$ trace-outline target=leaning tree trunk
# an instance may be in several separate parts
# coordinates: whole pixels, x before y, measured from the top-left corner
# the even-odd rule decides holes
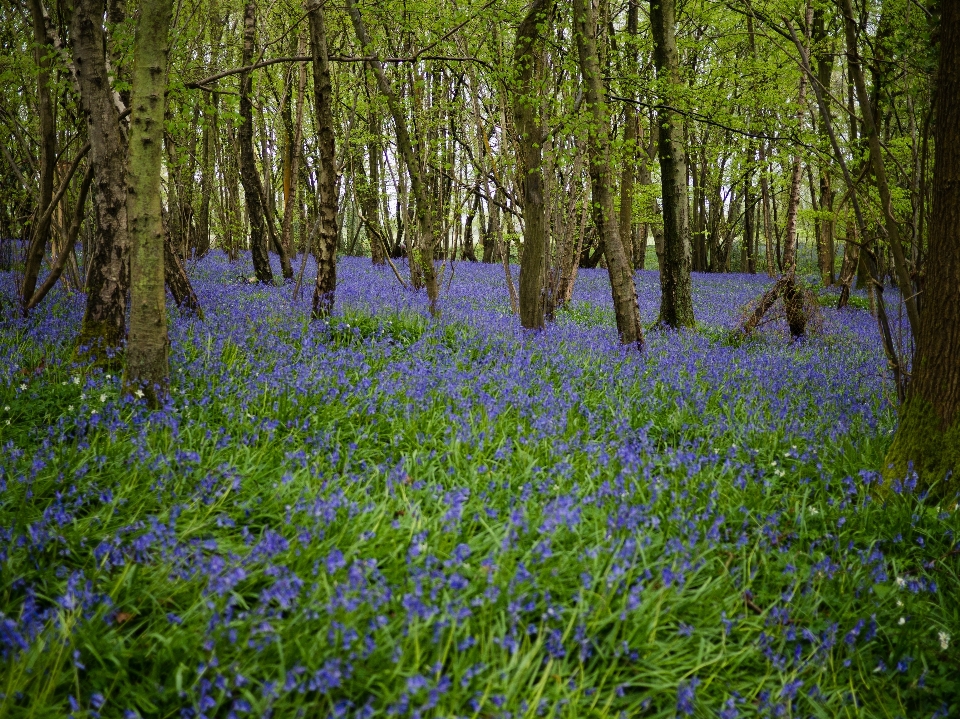
[[[312,304],[312,315],[315,319],[329,315],[333,307],[336,285],[337,205],[335,146],[332,107],[332,88],[323,10],[320,2],[310,2],[307,7],[310,25],[310,42],[313,61],[315,120],[318,126],[317,139],[320,161],[318,175],[319,208],[320,222],[316,251],[317,271]]]
[[[397,148],[406,166],[415,203],[415,212],[418,224],[419,234],[416,251],[409,259],[412,267],[415,262],[423,275],[423,280],[427,290],[431,315],[439,316],[439,287],[434,266],[434,259],[436,246],[432,204],[428,189],[424,183],[419,160],[415,154],[408,128],[404,110],[383,69],[382,64],[373,52],[373,45],[354,0],[346,0],[346,5],[356,34],[364,53],[370,58],[367,63],[377,81],[378,87],[385,99],[394,122],[397,139]]]
[[[250,245],[256,279],[263,283],[273,283],[273,275],[270,265],[266,222],[263,201],[264,194],[260,177],[257,169],[253,145],[253,131],[254,125],[253,108],[250,96],[252,91],[252,80],[251,71],[240,73],[239,112],[241,119],[238,135],[240,162],[240,175],[250,228]],[[256,16],[256,7],[255,0],[249,0],[245,7],[244,20],[244,35],[242,55],[242,65],[246,67],[253,63]]]
[[[661,173],[664,229],[662,262],[660,267],[661,297],[660,322],[674,328],[693,327],[695,323],[692,304],[691,267],[692,263],[688,212],[687,174],[683,140],[682,121],[670,107],[669,97],[661,99],[657,109],[657,121],[659,125],[659,154]],[[675,35],[675,0],[651,0],[650,16],[654,43],[654,61],[658,78],[666,86],[680,85],[678,58]]]
[[[543,74],[542,45],[554,7],[554,0],[534,0],[526,16],[518,27],[515,47],[514,64],[518,73],[518,87],[514,97],[514,113],[519,144],[523,195],[524,239],[519,282],[519,305],[521,325],[530,329],[543,329],[545,320],[544,283],[547,239],[546,204],[542,163],[542,150],[546,135],[546,129],[540,111],[540,94],[535,86],[535,80]]]
[[[53,198],[54,178],[56,163],[56,124],[50,88],[50,56],[53,50],[53,44],[47,35],[43,9],[39,0],[30,0],[29,4],[37,46],[35,51],[38,68],[37,81],[38,99],[37,106],[39,125],[40,168],[38,193],[30,239],[25,260],[21,297],[25,306],[33,296],[45,252],[50,226],[50,214],[47,210]]]
[[[897,280],[906,309],[911,331],[916,335],[919,327],[919,318],[915,294],[903,250],[903,246],[897,221],[893,214],[892,198],[883,161],[880,140],[874,117],[871,99],[867,91],[859,56],[856,37],[857,25],[851,0],[843,0],[844,23],[848,57],[848,66],[853,79],[863,119],[863,128],[868,140],[870,159],[880,197],[885,224],[886,233],[894,256]]]
[[[169,378],[168,339],[164,287],[164,237],[160,191],[169,28],[171,23],[173,0],[145,0],[141,5],[136,32],[131,103],[131,125],[127,175],[127,219],[131,250],[130,321],[123,386],[126,394],[145,395],[150,406],[158,407],[166,397]]]
[[[956,131],[960,124],[960,4],[946,1],[942,6],[940,37],[940,58],[936,99],[935,152],[932,213],[929,230],[929,248],[923,307],[919,322],[912,376],[906,402],[901,411],[899,426],[886,459],[886,479],[892,480],[904,477],[911,467],[918,473],[924,486],[944,480],[950,472],[960,472],[960,293],[957,289],[960,284],[960,146]],[[946,496],[956,484],[956,480],[940,488],[939,493]]]
[[[609,121],[597,52],[596,35],[596,23],[589,0],[573,0],[573,13],[580,68],[585,88],[584,94],[591,124],[588,141],[588,154],[595,222],[609,273],[618,332],[623,344],[643,348],[643,337],[632,267],[628,262],[620,235],[617,215],[615,211],[610,158]]]
[[[74,64],[81,93],[81,104],[88,120],[88,132],[94,169],[96,234],[89,256],[86,305],[78,345],[80,352],[89,360],[100,363],[109,361],[114,352],[121,347],[124,340],[126,297],[129,280],[125,174],[127,143],[120,126],[120,112],[115,104],[106,67],[105,44],[102,26],[105,8],[103,0],[78,0],[74,9],[71,26]]]

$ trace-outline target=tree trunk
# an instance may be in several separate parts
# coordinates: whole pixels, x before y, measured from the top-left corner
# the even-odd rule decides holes
[[[912,378],[908,388],[907,400],[901,411],[900,423],[886,459],[886,478],[891,481],[905,477],[911,466],[920,476],[923,486],[928,487],[954,473],[954,480],[938,488],[938,495],[952,495],[960,465],[960,293],[957,289],[960,284],[960,143],[956,134],[960,123],[960,4],[946,1],[942,6],[940,29],[940,57],[936,97],[935,152],[932,211],[929,230],[929,258],[924,286],[924,302],[917,336]]]
[[[254,127],[253,108],[250,96],[252,91],[252,79],[250,70],[240,74],[240,84],[239,111],[241,122],[238,132],[240,175],[250,228],[250,246],[256,279],[263,283],[273,283],[273,274],[270,265],[267,232],[262,199],[264,195],[259,173],[257,169],[253,145],[253,131]],[[256,5],[254,0],[249,0],[245,6],[242,66],[249,66],[253,61],[256,18]]]
[[[439,291],[434,264],[436,242],[431,199],[423,181],[419,161],[415,154],[407,126],[406,116],[397,96],[383,70],[381,62],[373,54],[373,47],[360,13],[353,0],[346,0],[346,6],[363,52],[374,59],[368,60],[368,67],[372,70],[381,93],[385,98],[395,125],[398,149],[406,165],[415,202],[415,211],[418,223],[419,235],[416,255],[409,258],[412,267],[415,263],[422,273],[428,296],[431,315],[439,315],[438,297]]]
[[[131,250],[130,321],[123,386],[126,394],[146,397],[150,407],[158,407],[166,397],[169,378],[168,339],[164,287],[164,238],[160,192],[169,28],[171,23],[173,0],[145,0],[141,5],[136,31],[131,104],[131,125],[127,177],[127,208],[128,230]]]
[[[96,220],[96,233],[88,256],[87,301],[78,344],[81,355],[96,363],[108,362],[124,341],[126,297],[129,280],[125,174],[127,143],[120,126],[120,113],[114,101],[106,68],[105,45],[102,24],[105,10],[103,0],[77,0],[73,14],[71,28],[74,64],[81,93],[81,104],[88,120],[88,134],[91,147],[90,161],[94,164],[94,209]]]
[[[381,227],[379,211],[380,199],[380,167],[382,155],[381,138],[381,123],[378,109],[374,108],[371,97],[368,112],[368,124],[370,136],[367,146],[367,150],[369,165],[369,182],[366,188],[366,194],[361,197],[361,206],[365,215],[364,219],[368,229],[372,263],[379,266],[386,262],[387,252],[387,239]]]
[[[864,130],[867,136],[870,152],[870,158],[880,196],[887,237],[893,252],[898,283],[912,331],[915,337],[919,329],[919,317],[915,295],[903,250],[903,246],[898,225],[893,213],[892,200],[882,156],[880,141],[870,100],[867,92],[859,57],[856,38],[857,26],[851,0],[843,0],[845,34],[847,45],[849,69],[853,79],[863,119]]]
[[[573,0],[573,13],[579,62],[584,85],[584,95],[591,125],[588,138],[588,162],[591,181],[594,222],[599,234],[611,284],[617,327],[621,342],[642,349],[644,343],[632,266],[627,262],[614,205],[610,151],[610,126],[597,51],[595,18],[590,0]]]
[[[316,122],[318,126],[317,141],[319,152],[319,174],[318,183],[320,222],[316,255],[317,259],[317,273],[312,304],[312,315],[315,319],[329,315],[332,311],[336,286],[336,262],[338,197],[332,105],[332,88],[329,65],[324,12],[319,2],[308,2],[307,8],[310,25],[310,43],[313,62],[314,96]]]
[[[544,196],[544,181],[542,167],[542,152],[547,129],[539,111],[542,88],[535,87],[536,81],[543,78],[542,46],[543,36],[549,27],[554,4],[553,0],[535,0],[518,28],[515,46],[514,65],[518,73],[518,87],[514,95],[514,113],[520,153],[521,180],[523,196],[524,241],[519,282],[519,305],[521,325],[529,329],[543,329],[545,321],[544,284],[547,236],[546,203],[550,200]]]
[[[661,305],[659,322],[673,328],[694,327],[691,282],[691,250],[688,214],[687,174],[681,120],[669,107],[670,96],[661,98],[657,111],[664,222],[663,255],[660,267],[661,291]],[[658,77],[665,87],[680,85],[678,58],[675,36],[675,0],[651,0],[651,24],[654,41],[654,61]]]
[[[40,167],[38,193],[30,239],[25,259],[21,296],[23,303],[28,302],[33,296],[45,252],[50,226],[50,214],[47,210],[53,198],[54,178],[57,157],[56,148],[56,122],[50,88],[50,57],[53,47],[47,35],[43,10],[39,0],[30,0],[29,4],[34,30],[34,39],[37,44],[35,55],[38,68],[37,83],[37,99],[40,153]]]

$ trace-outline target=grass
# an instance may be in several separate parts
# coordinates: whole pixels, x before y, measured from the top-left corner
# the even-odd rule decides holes
[[[0,650],[0,717],[96,716],[749,717],[915,717],[958,712],[956,505],[933,506],[905,485],[882,502],[871,495],[894,421],[870,318],[827,310],[825,337],[790,346],[773,329],[741,347],[729,347],[715,319],[696,333],[651,332],[646,356],[624,353],[609,338],[612,313],[589,293],[604,273],[583,273],[577,301],[542,337],[530,337],[475,309],[494,268],[459,268],[440,324],[426,318],[420,305],[372,308],[363,288],[391,297],[391,279],[354,260],[341,267],[340,305],[330,322],[308,323],[305,307],[281,302],[285,288],[258,289],[236,284],[216,264],[198,269],[207,323],[174,316],[171,403],[156,414],[118,397],[119,378],[69,365],[70,331],[78,298],[57,296],[50,316],[7,322],[1,339],[13,379],[0,388]],[[737,304],[726,285],[703,285],[697,292],[734,318]],[[458,311],[456,287],[461,285],[472,309]]]

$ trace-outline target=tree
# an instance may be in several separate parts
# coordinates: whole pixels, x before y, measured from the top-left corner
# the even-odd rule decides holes
[[[103,0],[78,0],[74,9],[71,27],[73,57],[83,110],[88,120],[87,127],[91,150],[91,161],[94,167],[96,240],[87,260],[89,264],[86,305],[79,338],[79,347],[92,362],[107,362],[122,345],[125,334],[125,315],[129,273],[125,176],[127,144],[121,133],[119,99],[114,97],[107,71],[103,25],[105,9]]]
[[[670,106],[669,90],[680,83],[675,32],[675,0],[651,0],[650,9],[651,28],[654,40],[654,58],[661,97],[657,109],[657,122],[659,126],[659,154],[663,203],[664,243],[663,262],[660,269],[661,297],[660,322],[674,328],[694,326],[690,272],[692,262],[688,214],[687,175],[682,128],[680,118]]]
[[[317,273],[312,304],[312,317],[317,318],[329,315],[332,309],[336,284],[337,204],[335,144],[332,109],[332,90],[329,67],[324,12],[319,2],[309,2],[307,7],[310,25],[310,43],[313,61],[314,96],[320,164],[319,168],[318,187],[320,211],[317,251]]]
[[[960,122],[960,3],[944,2],[940,24],[940,57],[936,98],[935,151],[932,210],[929,241],[929,258],[923,292],[911,381],[908,386],[907,399],[900,412],[900,423],[886,458],[886,478],[890,481],[904,477],[911,466],[927,487],[960,470],[960,291]]]
[[[129,237],[131,246],[130,321],[123,382],[126,393],[146,397],[150,406],[158,406],[164,399],[169,378],[168,346],[164,284],[164,233],[160,192],[169,28],[172,14],[172,0],[143,0],[135,38],[135,59],[132,82],[130,143],[128,154],[126,205]]]
[[[547,261],[547,224],[542,164],[543,144],[546,138],[546,128],[539,107],[541,103],[539,88],[534,87],[534,80],[544,72],[541,45],[553,11],[554,0],[534,0],[517,30],[514,59],[519,81],[513,101],[519,149],[523,198],[524,240],[519,283],[519,309],[522,327],[540,330],[544,325],[545,310],[544,293],[545,265]]]
[[[250,228],[250,244],[255,274],[258,281],[265,283],[273,283],[273,274],[270,266],[267,234],[268,230],[265,214],[266,209],[263,203],[264,191],[256,164],[253,145],[254,121],[251,97],[252,87],[252,74],[249,70],[241,74],[239,107],[242,123],[239,129],[238,138],[240,153],[240,175],[243,188]],[[243,50],[242,62],[245,67],[252,64],[253,59],[256,24],[256,0],[249,0],[245,6],[244,21]]]
[[[609,121],[597,51],[596,34],[596,21],[589,0],[573,0],[574,27],[581,74],[585,86],[584,93],[590,123],[588,144],[589,172],[591,181],[594,224],[599,234],[599,241],[606,259],[618,332],[622,343],[642,348],[644,343],[632,266],[628,262],[619,231],[619,219],[614,207],[613,182],[611,167]]]

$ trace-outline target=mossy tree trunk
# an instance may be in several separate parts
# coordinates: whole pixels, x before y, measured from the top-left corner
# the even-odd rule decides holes
[[[553,0],[534,0],[518,28],[515,46],[514,62],[518,75],[518,86],[512,102],[519,144],[523,199],[524,237],[519,283],[519,311],[522,326],[529,329],[543,329],[545,321],[544,282],[544,266],[547,260],[547,225],[545,189],[542,164],[543,144],[546,139],[546,129],[540,109],[542,88],[535,87],[543,72],[542,47],[543,39],[549,28],[554,4]]]
[[[602,79],[596,39],[596,20],[590,0],[573,0],[574,29],[581,73],[584,85],[584,95],[590,124],[587,150],[591,183],[594,223],[600,236],[600,243],[608,269],[618,333],[623,344],[643,348],[643,336],[632,266],[629,263],[620,234],[619,219],[615,210],[610,148],[610,128],[608,111]]]
[[[131,104],[131,126],[128,156],[126,200],[131,271],[130,300],[131,304],[129,334],[123,385],[126,393],[145,397],[151,406],[159,406],[166,396],[169,379],[168,339],[164,285],[164,236],[160,191],[169,29],[172,15],[172,0],[143,0],[136,31]]]
[[[960,139],[960,4],[946,1],[942,7],[940,38],[941,50],[936,98],[935,153],[932,208],[926,278],[924,283],[912,377],[896,434],[887,456],[886,479],[893,480],[904,477],[911,465],[924,486],[929,486],[960,470]]]
[[[94,167],[94,207],[96,227],[93,245],[87,258],[89,266],[86,304],[78,345],[85,358],[97,363],[106,363],[124,342],[126,297],[129,279],[125,173],[127,142],[121,131],[120,111],[115,101],[107,71],[103,22],[105,8],[103,0],[78,0],[74,8],[71,25],[72,52],[83,110],[87,118],[91,161]]]

